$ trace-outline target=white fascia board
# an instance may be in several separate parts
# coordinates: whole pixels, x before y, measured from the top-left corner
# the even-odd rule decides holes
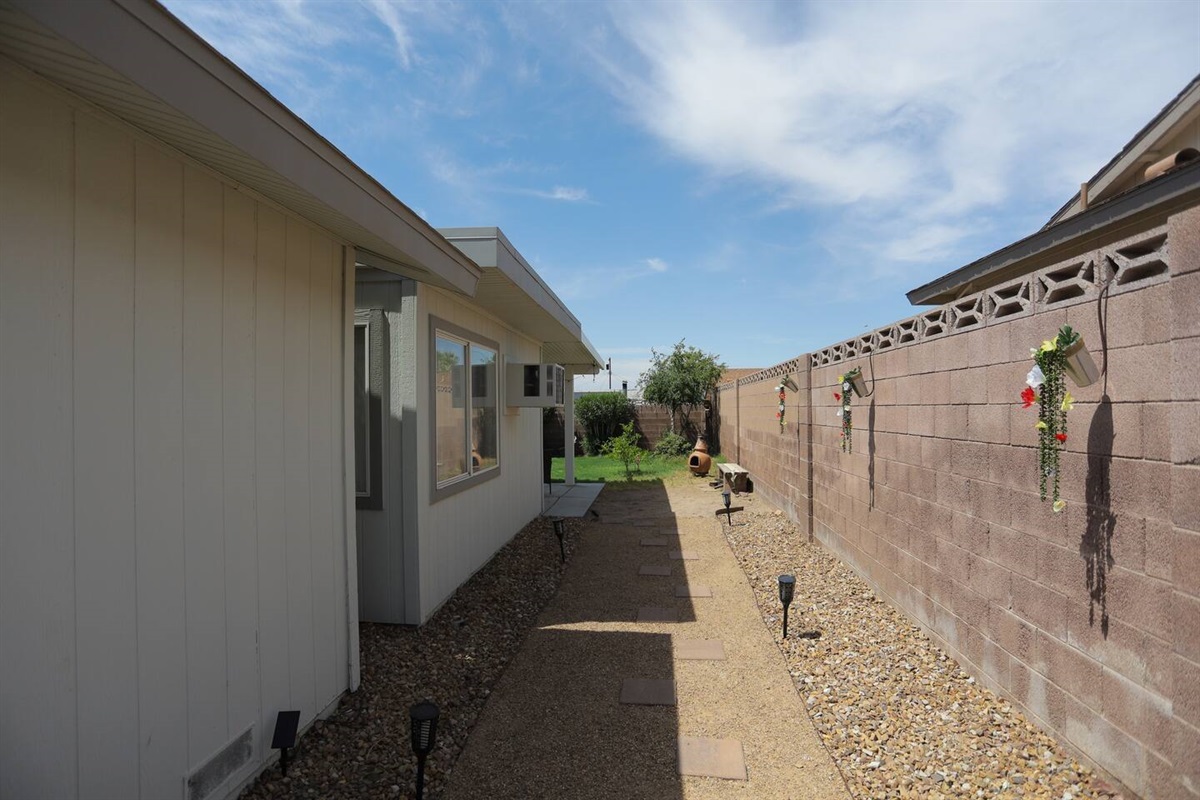
[[[478,267],[353,162],[162,7],[151,0],[8,0],[10,5],[216,135],[234,147],[395,248],[415,266],[429,271],[457,290],[472,296],[481,273]]]

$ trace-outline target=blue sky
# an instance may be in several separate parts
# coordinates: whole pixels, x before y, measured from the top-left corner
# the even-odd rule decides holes
[[[768,366],[915,313],[903,293],[1034,231],[1200,71],[1200,2],[955,3],[447,2],[372,0],[167,0],[176,14],[435,227],[498,225],[582,322],[586,334],[613,366],[613,382],[635,384],[653,349],[666,350],[681,338],[735,366]],[[607,388],[604,375],[576,380],[578,389]]]

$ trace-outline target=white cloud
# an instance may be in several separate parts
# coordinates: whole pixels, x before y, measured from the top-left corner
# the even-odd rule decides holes
[[[560,186],[555,186],[550,190],[526,190],[525,193],[538,197],[557,201],[570,202],[591,202],[589,194],[587,190],[583,188]]]
[[[1197,5],[1186,1],[1149,4],[979,3],[956,4],[883,2],[791,4],[622,4],[610,6],[610,23],[577,35],[581,50],[590,54],[605,85],[638,123],[674,151],[724,181],[749,182],[768,188],[776,208],[826,206],[842,208],[841,225],[876,258],[908,261],[951,255],[975,231],[963,221],[1020,200],[1053,209],[1108,159],[1200,66]]]
[[[668,264],[661,258],[654,257],[647,259],[645,262],[651,271],[660,273],[668,270]]]

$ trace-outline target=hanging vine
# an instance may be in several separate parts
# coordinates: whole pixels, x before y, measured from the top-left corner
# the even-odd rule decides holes
[[[1029,408],[1036,402],[1038,406],[1038,419],[1034,426],[1038,432],[1038,473],[1040,498],[1044,501],[1050,496],[1054,512],[1059,513],[1066,507],[1066,501],[1060,498],[1060,455],[1067,438],[1067,412],[1073,408],[1074,399],[1065,386],[1066,350],[1079,339],[1079,334],[1064,324],[1054,338],[1044,341],[1040,348],[1030,348],[1035,362],[1026,379],[1027,387],[1021,394],[1024,408]]]
[[[837,378],[842,391],[834,393],[835,399],[841,402],[841,408],[837,413],[841,420],[842,427],[841,436],[841,444],[843,452],[852,453],[852,437],[853,431],[851,401],[852,392],[856,391],[853,385],[854,380],[862,375],[860,368],[856,367]]]

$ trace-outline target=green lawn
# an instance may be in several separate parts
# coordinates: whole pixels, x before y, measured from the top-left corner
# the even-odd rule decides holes
[[[687,456],[671,457],[647,456],[641,463],[640,472],[634,467],[631,481],[626,477],[624,464],[606,456],[577,456],[575,460],[575,477],[578,482],[599,482],[621,484],[651,481],[674,481],[692,478],[687,468]],[[551,468],[551,482],[560,482],[564,481],[565,465],[565,458],[553,458]],[[718,454],[713,457],[715,464],[726,460]],[[710,476],[716,473],[715,466],[710,472]]]

